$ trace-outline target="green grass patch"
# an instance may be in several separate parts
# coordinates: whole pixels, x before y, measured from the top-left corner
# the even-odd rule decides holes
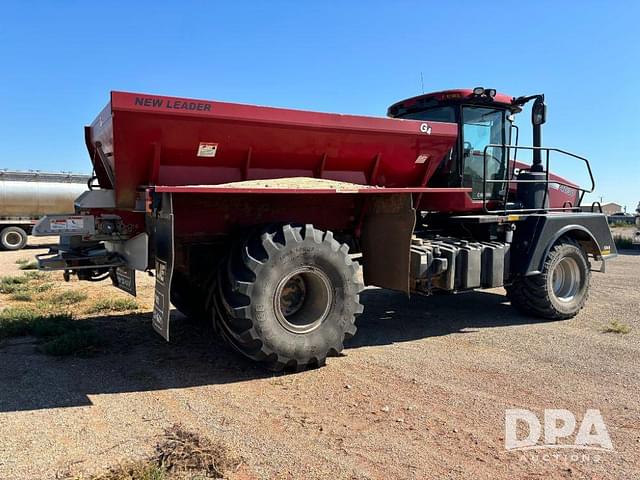
[[[37,270],[38,268],[38,264],[36,260],[20,264],[18,268],[21,270]]]
[[[615,228],[620,228],[631,227],[634,225],[628,224],[630,223],[618,221],[610,224],[610,228],[614,229]]]
[[[628,334],[631,330],[631,326],[621,323],[614,319],[603,331],[605,333]]]
[[[87,294],[78,291],[72,290],[62,292],[54,295],[50,297],[50,302],[54,304],[63,305],[71,305],[82,302],[88,298]]]
[[[139,308],[138,302],[131,298],[118,298],[116,299],[104,299],[96,301],[87,311],[87,313],[95,313],[118,312],[136,310]]]
[[[50,315],[37,318],[33,321],[30,334],[40,338],[55,337],[79,330],[88,330],[89,326],[73,319],[72,315],[68,314],[50,314]]]
[[[11,300],[20,301],[31,301],[33,300],[33,296],[31,292],[25,289],[25,290],[13,293],[10,297]]]
[[[0,338],[29,335],[40,336],[46,336],[59,331],[64,326],[69,327],[73,320],[71,314],[43,314],[30,308],[22,307],[11,307],[0,312]]]
[[[42,293],[46,292],[50,290],[54,287],[54,283],[44,283],[37,285],[33,286],[33,291],[37,293]]]
[[[620,249],[632,249],[633,247],[633,243],[631,238],[621,235],[614,235],[614,242],[617,248]]]
[[[37,270],[38,266],[38,265],[37,261],[32,259],[26,258],[20,258],[15,261],[15,263],[20,267],[17,267],[21,270]]]
[[[25,288],[27,283],[29,282],[29,278],[24,275],[19,276],[6,276],[0,277],[0,293],[11,294],[16,292]]]
[[[37,271],[27,271],[20,275],[12,275],[0,277],[0,293],[11,294],[24,290],[24,288],[28,288],[30,282],[44,279],[47,277],[44,273]]]
[[[46,341],[41,347],[46,354],[54,356],[83,355],[89,355],[94,352],[98,347],[102,345],[102,341],[93,329],[84,328],[80,328],[60,334]]]
[[[28,281],[31,280],[41,280],[46,278],[46,274],[43,272],[37,271],[28,271],[23,274],[27,279]]]
[[[33,309],[21,307],[14,307],[0,311],[0,339],[4,338],[30,335],[43,340],[41,347],[42,351],[52,356],[81,355],[89,355],[104,343],[91,326],[83,322],[74,320],[72,315],[67,313],[55,314],[43,314]]]

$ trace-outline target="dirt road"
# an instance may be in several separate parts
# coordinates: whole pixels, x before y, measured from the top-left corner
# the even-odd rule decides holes
[[[403,295],[379,289],[367,289],[362,296],[366,311],[359,321],[359,331],[341,357],[328,360],[327,367],[297,374],[273,376],[231,352],[206,329],[176,314],[173,320],[175,342],[167,344],[151,330],[149,312],[86,318],[109,340],[104,350],[93,357],[54,359],[36,351],[33,338],[0,341],[0,479],[54,478],[61,474],[99,472],[119,461],[148,455],[162,429],[175,423],[224,443],[244,460],[233,478],[320,479],[617,478],[640,478],[640,256],[628,254],[611,261],[606,275],[594,274],[591,300],[577,318],[561,322],[543,322],[517,314],[507,303],[502,289],[464,295],[406,299]],[[545,408],[568,409],[580,420],[588,408],[600,410],[613,444],[614,451],[579,451],[581,459],[570,458],[572,450],[513,452],[505,450],[505,412],[509,408],[525,408],[540,414]],[[15,260],[28,252],[0,253],[0,272],[4,275],[16,272]],[[93,285],[74,283],[67,287],[119,297],[106,283]],[[613,319],[631,327],[628,334],[602,333]],[[151,281],[142,277],[145,308],[149,306]]]

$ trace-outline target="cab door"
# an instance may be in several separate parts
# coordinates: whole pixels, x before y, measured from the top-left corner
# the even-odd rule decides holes
[[[505,110],[480,106],[462,106],[462,117],[461,139],[462,147],[462,186],[472,189],[472,199],[477,200],[500,200],[504,198],[505,194],[506,183],[495,183],[489,182],[485,184],[484,180],[505,180],[507,172],[506,148],[487,145],[508,145],[509,130]]]

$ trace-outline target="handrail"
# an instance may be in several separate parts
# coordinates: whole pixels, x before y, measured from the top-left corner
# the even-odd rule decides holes
[[[591,207],[591,211],[593,214],[595,210],[595,206],[597,205],[601,214],[603,213],[602,206],[600,202],[598,201],[593,201]]]
[[[592,193],[595,189],[595,182],[588,158],[586,158],[578,155],[558,148],[500,144],[489,144],[484,147],[483,154],[483,188],[482,192],[483,202],[483,208],[486,213],[495,213],[503,210],[505,214],[510,211],[526,212],[533,211],[567,211],[567,207],[557,208],[525,209],[507,209],[508,197],[511,184],[526,183],[541,183],[537,180],[513,179],[510,169],[510,162],[509,158],[511,149],[519,149],[545,152],[545,182],[546,186],[543,206],[546,202],[550,183],[567,187],[575,190],[581,193],[575,207],[570,207],[569,210],[578,210],[583,198],[586,193]],[[556,152],[582,161],[585,163],[591,184],[590,189],[586,189],[576,185],[564,182],[559,179],[550,180],[549,176],[550,172],[550,152]],[[499,148],[503,149],[503,158],[507,159],[505,174],[505,178],[497,180],[491,179],[487,179],[487,152],[489,148]],[[495,183],[506,184],[506,191],[503,202],[504,208],[500,210],[489,210],[487,207],[487,184],[493,184]]]

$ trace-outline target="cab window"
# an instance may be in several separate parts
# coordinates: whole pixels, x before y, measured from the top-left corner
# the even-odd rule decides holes
[[[403,114],[398,118],[408,119],[455,123],[456,121],[454,108],[450,106],[444,107],[436,107]]]
[[[483,181],[485,170],[484,162],[486,161],[486,178],[492,180],[504,179],[506,164],[504,157],[504,149],[500,147],[486,147],[492,144],[504,145],[507,140],[507,124],[504,110],[483,107],[465,106],[462,109],[463,173],[463,186],[472,188],[472,198],[481,200],[483,196]],[[486,199],[497,199],[503,194],[504,184],[498,183],[488,183],[486,187]]]

